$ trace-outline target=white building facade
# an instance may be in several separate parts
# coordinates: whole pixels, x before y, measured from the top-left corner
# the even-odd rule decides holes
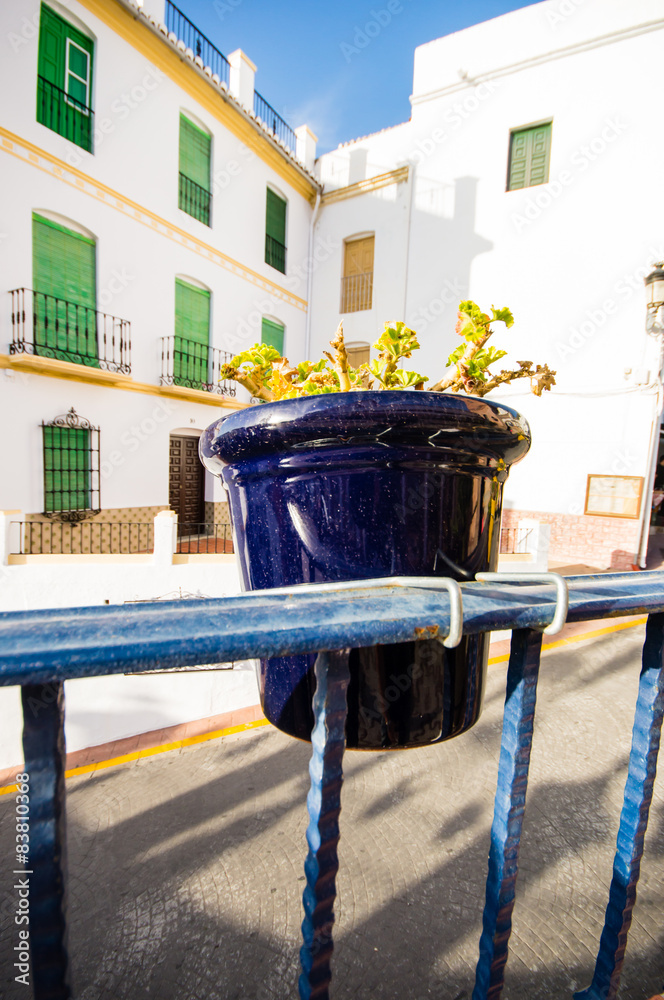
[[[657,185],[664,160],[664,135],[654,124],[653,105],[664,25],[664,10],[658,0],[578,0],[574,3],[547,0],[418,47],[415,54],[411,121],[340,146],[317,162],[324,193],[315,233],[339,247],[315,271],[312,304],[312,354],[318,356],[339,319],[344,319],[347,342],[370,345],[388,319],[403,319],[418,332],[422,349],[407,366],[438,379],[458,340],[454,330],[459,299],[472,298],[484,308],[510,306],[517,321],[511,331],[496,330],[495,343],[510,353],[498,366],[513,367],[518,358],[547,363],[557,371],[557,386],[538,400],[519,381],[491,395],[526,414],[534,434],[531,454],[511,472],[505,492],[504,527],[530,517],[551,525],[551,554],[601,568],[627,569],[644,561],[650,521],[650,485],[657,456],[662,405],[658,345],[646,335],[643,279],[664,255],[664,201]]]
[[[196,439],[209,422],[249,400],[219,379],[219,365],[237,351],[269,335],[295,356],[304,353],[307,324],[306,279],[301,268],[309,253],[310,221],[319,186],[312,174],[316,139],[306,127],[293,134],[275,114],[273,133],[254,111],[268,115],[254,94],[254,65],[240,50],[227,59],[210,50],[216,71],[166,27],[177,15],[164,0],[152,12],[119,0],[74,0],[40,4],[23,0],[3,7],[2,109],[0,148],[4,185],[0,255],[4,306],[0,315],[2,406],[6,428],[1,509],[16,509],[35,522],[80,518],[92,522],[150,522],[156,512],[172,505],[187,522],[213,521],[223,516],[222,495],[197,461]]]

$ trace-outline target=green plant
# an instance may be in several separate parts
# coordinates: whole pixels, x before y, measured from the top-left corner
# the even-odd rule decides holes
[[[330,345],[335,353],[324,352],[324,357],[316,363],[305,361],[294,367],[271,346],[259,343],[238,355],[220,369],[221,378],[235,380],[257,398],[268,401],[294,398],[300,396],[334,392],[412,388],[422,390],[429,377],[399,368],[399,361],[412,357],[412,352],[420,348],[416,333],[401,322],[385,323],[385,329],[373,346],[380,353],[372,362],[353,368],[348,362],[341,322]],[[555,373],[546,364],[534,367],[531,361],[519,361],[517,370],[490,373],[489,367],[506,355],[507,351],[485,346],[493,334],[492,323],[501,322],[509,329],[514,323],[510,309],[492,309],[489,317],[473,301],[460,302],[456,330],[463,342],[447,358],[447,367],[451,372],[429,387],[428,391],[464,392],[482,397],[499,385],[521,378],[529,378],[532,392],[539,396],[555,384]]]

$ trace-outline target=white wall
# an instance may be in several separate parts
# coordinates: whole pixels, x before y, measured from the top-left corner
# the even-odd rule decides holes
[[[66,749],[73,751],[149,731],[230,712],[260,703],[254,668],[248,662],[233,670],[111,676],[66,682]],[[7,611],[94,606],[148,600],[228,596],[241,590],[235,560],[230,556],[206,556],[195,562],[170,566],[154,566],[136,561],[141,557],[129,557],[120,562],[87,557],[86,561],[60,561],[55,556],[48,562],[0,567],[0,610]],[[9,767],[22,761],[21,742],[22,717],[19,688],[0,688],[0,768]]]
[[[498,367],[514,366],[519,359],[548,363],[558,371],[556,388],[540,400],[525,393],[525,382],[491,396],[520,408],[531,422],[535,439],[530,456],[510,474],[505,501],[516,509],[582,513],[587,473],[646,475],[648,439],[655,410],[654,390],[639,384],[655,377],[656,348],[644,332],[645,304],[643,277],[664,253],[664,205],[656,186],[664,156],[664,133],[653,126],[652,94],[658,91],[659,54],[664,36],[664,9],[654,0],[639,0],[630,6],[615,0],[585,0],[559,19],[560,3],[547,0],[416,49],[412,121],[338,148],[320,159],[320,175],[338,185],[349,182],[353,158],[361,150],[368,177],[410,162],[414,171],[406,311],[394,316],[396,288],[402,280],[406,224],[396,225],[394,206],[378,191],[326,206],[316,230],[321,238],[371,226],[377,233],[374,308],[352,325],[379,333],[385,319],[404,318],[418,333],[422,348],[405,366],[438,378],[458,339],[454,331],[457,301],[470,296],[484,307],[509,305],[517,323],[508,333],[498,327],[494,343],[510,352]],[[553,119],[549,184],[506,192],[510,129]],[[339,315],[330,316],[323,333],[321,315],[332,307],[341,276],[340,256],[315,273],[313,307],[316,350],[320,350]]]

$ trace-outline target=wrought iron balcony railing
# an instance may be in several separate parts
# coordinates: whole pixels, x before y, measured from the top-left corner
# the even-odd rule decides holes
[[[207,190],[180,172],[179,177],[179,199],[178,204],[179,208],[207,226],[210,226],[212,193]]]
[[[127,374],[131,372],[131,326],[129,321],[96,310],[91,307],[25,288],[11,290],[12,310],[12,333],[11,354],[28,354],[61,360],[118,373]]]
[[[271,266],[282,273],[286,274],[286,246],[266,233],[265,256],[265,261]]]
[[[223,364],[230,362],[232,355],[224,351],[174,335],[161,338],[161,370],[160,381],[162,385],[175,385],[235,397],[236,388],[234,383],[220,378],[220,369]]]
[[[342,277],[341,302],[340,312],[345,313],[372,309],[373,271],[361,274]]]
[[[94,113],[91,109],[43,77],[39,75],[37,98],[37,121],[76,144],[88,152],[92,152],[94,132]]]
[[[473,1000],[498,1000],[502,992],[511,928],[532,743],[542,632],[556,618],[575,622],[640,613],[648,613],[629,761],[611,885],[592,984],[575,1000],[613,1000],[617,994],[634,904],[653,791],[664,706],[664,572],[568,578],[569,603],[560,616],[549,586],[518,586],[497,581],[462,583],[462,603],[444,588],[441,578],[361,581],[355,583],[303,586],[218,599],[7,613],[0,615],[0,685],[22,687],[24,768],[16,777],[21,821],[29,827],[28,839],[18,838],[15,865],[30,894],[30,923],[31,981],[36,999],[72,996],[67,939],[67,835],[65,793],[64,683],[67,679],[166,669],[300,653],[317,653],[307,857],[305,872],[301,997],[328,1000],[336,876],[338,869],[339,807],[351,648],[410,641],[416,636],[475,634],[492,630],[513,629],[509,663],[483,922]],[[566,955],[557,956],[569,981]],[[293,671],[293,689],[302,681]]]
[[[178,520],[178,530],[177,553],[201,554],[234,553],[232,531],[231,523],[211,523],[185,522]]]
[[[294,131],[287,123],[265,99],[256,90],[254,93],[254,113],[273,133],[283,144],[293,152],[296,152],[296,136]]]
[[[229,81],[230,66],[227,59],[213,43],[195,26],[171,0],[166,0],[165,9],[165,19],[168,30],[176,35],[178,39],[193,51],[194,55],[200,57],[205,65],[209,66],[213,73],[217,74],[227,86]]]

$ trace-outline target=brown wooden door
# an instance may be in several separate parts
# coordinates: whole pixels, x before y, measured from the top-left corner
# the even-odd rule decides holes
[[[204,468],[198,456],[198,438],[186,436],[171,436],[170,441],[169,470],[169,505],[178,515],[178,535],[196,533],[184,525],[200,524],[204,522]]]

